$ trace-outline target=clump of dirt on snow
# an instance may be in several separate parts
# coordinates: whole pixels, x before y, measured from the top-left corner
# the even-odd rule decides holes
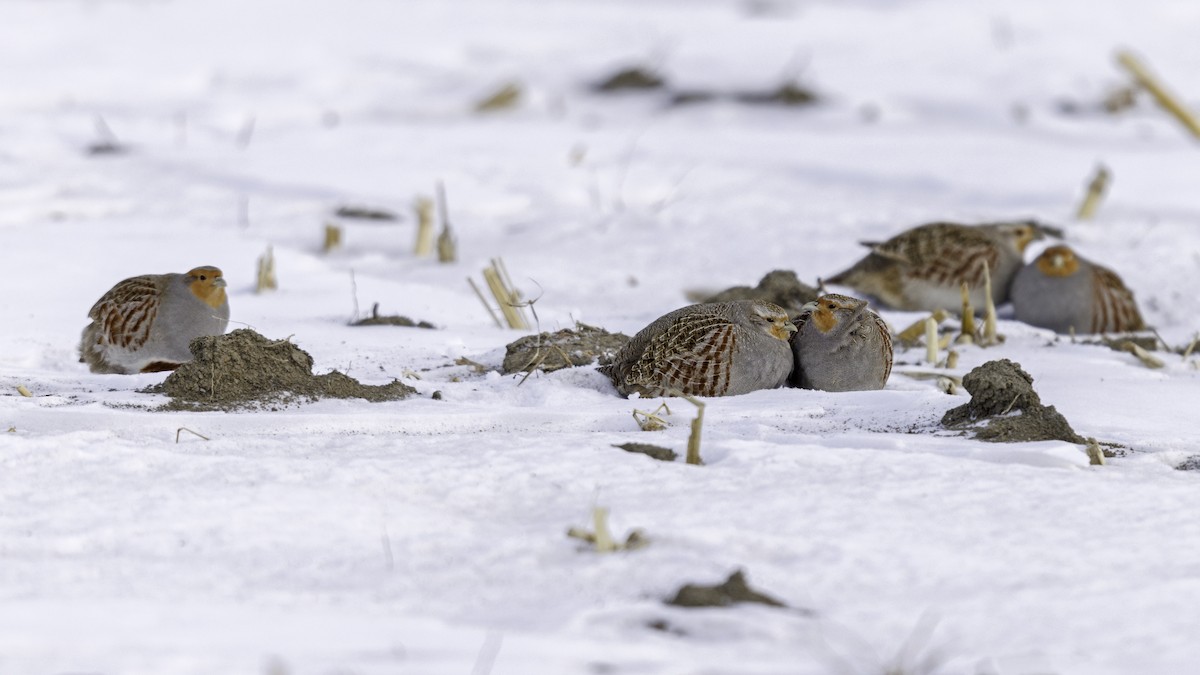
[[[674,597],[666,601],[666,604],[685,607],[724,607],[739,603],[758,603],[778,607],[787,606],[778,600],[749,587],[743,571],[738,569],[725,581],[712,587],[693,584],[686,584],[678,590]]]
[[[436,329],[435,325],[426,321],[417,321],[405,316],[399,315],[379,315],[379,304],[375,303],[373,307],[371,316],[360,319],[349,324],[352,326],[370,326],[385,325],[405,327],[414,327],[428,329]]]
[[[973,430],[977,439],[996,442],[1018,442],[1048,440],[1058,440],[1082,444],[1087,442],[1075,432],[1064,417],[1052,406],[1044,406],[1032,386],[1033,378],[1017,364],[1006,358],[985,363],[969,372],[963,379],[963,385],[971,395],[970,403],[948,410],[941,423],[948,428]]]
[[[673,462],[677,459],[678,455],[671,449],[651,444],[632,442],[612,446],[628,452],[638,454],[643,454],[660,461]]]
[[[795,272],[786,270],[775,270],[765,275],[756,287],[740,286],[731,287],[714,295],[693,297],[688,298],[698,302],[726,302],[738,300],[764,300],[778,305],[787,311],[790,317],[796,317],[806,303],[816,300],[819,294],[818,290],[800,282]]]
[[[545,332],[537,335],[523,337],[507,345],[501,372],[508,374],[538,370],[550,372],[564,368],[588,365],[598,361],[600,365],[610,362],[616,352],[631,339],[622,333],[611,333],[601,328],[578,323],[575,329],[565,329],[552,333]]]
[[[146,391],[168,394],[173,400],[163,408],[169,410],[232,410],[248,408],[278,408],[289,404],[326,398],[361,398],[374,402],[402,399],[414,393],[414,389],[397,380],[385,385],[364,385],[337,370],[319,376],[312,373],[313,359],[308,353],[286,340],[270,340],[250,329],[239,329],[225,335],[197,337],[189,346],[193,360],[180,366],[162,384]]]

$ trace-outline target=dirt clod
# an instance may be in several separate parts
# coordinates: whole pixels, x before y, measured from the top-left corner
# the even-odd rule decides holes
[[[650,444],[631,442],[613,446],[628,452],[644,454],[656,460],[671,462],[676,461],[678,454],[671,449]]]
[[[788,82],[773,90],[765,91],[754,91],[740,92],[733,97],[740,102],[751,104],[770,104],[788,106],[799,106],[815,104],[819,101],[819,96],[812,90],[793,82]]]
[[[759,603],[777,607],[786,607],[784,603],[750,588],[747,584],[743,570],[737,570],[723,583],[712,586],[688,584],[680,588],[672,599],[666,601],[666,604],[684,607],[724,607],[743,602]]]
[[[251,408],[273,408],[324,398],[361,398],[374,402],[403,399],[414,393],[414,389],[397,380],[385,385],[364,385],[337,370],[317,376],[312,374],[313,359],[309,354],[287,340],[270,340],[250,329],[240,329],[224,335],[199,337],[189,344],[193,360],[180,366],[162,384],[146,391],[168,394],[173,400],[163,408],[169,410],[233,410]]]
[[[963,385],[972,396],[968,403],[946,411],[941,423],[948,428],[973,430],[977,439],[995,442],[1018,442],[1048,440],[1060,440],[1072,443],[1085,444],[1086,440],[1076,434],[1064,417],[1052,406],[1044,406],[1032,386],[1033,378],[1017,364],[1007,359],[999,359],[982,364],[963,376]]]
[[[650,70],[638,67],[632,67],[619,70],[613,73],[608,77],[594,84],[593,89],[599,92],[614,92],[628,90],[646,90],[662,88],[665,84],[664,79]]]
[[[376,302],[373,307],[371,316],[360,319],[351,323],[350,326],[370,326],[383,325],[407,327],[413,327],[429,329],[436,329],[435,325],[426,321],[416,321],[408,317],[399,315],[380,315],[378,311],[380,305]]]
[[[604,329],[580,323],[573,329],[563,329],[556,332],[523,337],[508,345],[502,368],[504,374],[535,371],[550,372],[564,368],[588,365],[597,362],[602,365],[611,361],[616,352],[629,341],[629,337],[620,333],[610,333]]]
[[[1183,471],[1200,471],[1200,455],[1193,455],[1186,458],[1185,460],[1175,467],[1175,469]]]
[[[399,220],[399,216],[393,212],[385,209],[358,205],[343,205],[336,209],[335,214],[339,217],[351,219],[369,220],[376,221],[394,221]]]
[[[806,303],[816,300],[819,294],[817,290],[799,281],[795,272],[787,270],[775,270],[765,275],[756,287],[736,286],[707,297],[697,299],[696,302],[726,302],[738,300],[764,300],[778,305],[787,311],[790,317],[796,317]]]

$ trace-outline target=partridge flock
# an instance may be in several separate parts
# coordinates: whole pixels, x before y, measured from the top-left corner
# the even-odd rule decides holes
[[[784,386],[839,392],[883,389],[893,366],[893,348],[889,328],[864,300],[829,292],[804,306],[793,321],[782,307],[760,300],[700,303],[672,311],[643,328],[599,371],[608,377],[622,396],[728,396]],[[846,286],[898,310],[959,309],[962,283],[967,282],[975,307],[984,305],[985,269],[990,276],[993,303],[1012,301],[1016,319],[1065,334],[1131,331],[1146,328],[1132,294],[1115,273],[1078,255],[1065,245],[1051,246],[1027,266],[1022,261],[1027,246],[1050,232],[1033,221],[972,226],[937,222],[912,228],[884,242],[867,244],[871,251],[857,263],[826,281]],[[172,370],[191,359],[189,343],[197,337],[223,334],[230,319],[225,280],[219,268],[203,265],[183,274],[142,275],[120,281],[94,304],[80,342],[80,360],[96,373],[139,373]]]
[[[611,379],[619,394],[725,396],[787,385],[836,392],[883,389],[893,364],[892,339],[887,325],[863,300],[830,292],[805,305],[792,324],[783,309],[769,303],[750,301],[693,305],[665,314],[641,331],[600,371]],[[915,311],[960,310],[963,282],[967,282],[971,304],[982,309],[989,282],[994,305],[1012,302],[1017,320],[1059,332],[1094,333],[1145,329],[1132,294],[1113,271],[1077,256],[1066,246],[1050,246],[1032,264],[1024,265],[1024,254],[1029,244],[1056,232],[1033,221],[973,225],[933,223],[911,228],[882,243],[866,243],[871,251],[855,264],[825,281],[849,287],[894,309]]]

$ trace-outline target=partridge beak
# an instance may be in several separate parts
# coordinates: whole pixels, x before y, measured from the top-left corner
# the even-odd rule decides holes
[[[213,279],[212,286],[218,288],[226,288],[227,284],[223,277],[218,277]]]
[[[770,330],[770,334],[774,337],[783,341],[789,341],[791,337],[797,330],[796,326],[789,321],[775,323]]]

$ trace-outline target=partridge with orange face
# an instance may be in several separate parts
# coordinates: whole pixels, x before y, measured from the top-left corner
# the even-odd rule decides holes
[[[825,280],[830,283],[848,286],[895,309],[932,311],[942,309],[957,311],[961,308],[960,285],[965,281],[970,286],[971,302],[976,307],[984,307],[984,268],[988,268],[991,279],[993,302],[1000,305],[1007,300],[1012,279],[1023,263],[1023,252],[1031,241],[1043,238],[1049,229],[1034,222],[1011,222],[970,226],[950,223],[931,223],[907,230],[883,243],[867,243],[872,252],[851,267]]]
[[[1020,321],[1062,333],[1096,333],[1134,331],[1146,328],[1132,293],[1117,274],[1078,255],[1066,245],[1048,247],[1040,256],[1017,274],[1012,287],[1012,299],[1015,316]]]
[[[889,329],[884,321],[867,307],[868,302],[838,294],[827,294],[808,304],[796,320],[797,330],[791,341],[795,360],[794,371],[789,381],[792,386],[838,392],[882,389],[889,377],[893,361],[893,348]]]
[[[185,274],[142,275],[121,281],[98,300],[88,313],[92,321],[83,331],[80,347],[81,362],[87,363],[92,372],[122,374],[171,370],[192,359],[188,344],[196,337],[223,334],[228,323],[229,311],[223,275],[217,267],[197,267]]]
[[[644,397],[686,395],[711,397],[743,394],[760,389],[781,387],[792,371],[793,357],[787,340],[795,329],[784,310],[771,303],[760,301],[737,301],[725,303],[706,303],[688,306],[664,315],[639,332],[616,354],[612,363],[598,369],[611,379],[621,396],[637,393]]]

